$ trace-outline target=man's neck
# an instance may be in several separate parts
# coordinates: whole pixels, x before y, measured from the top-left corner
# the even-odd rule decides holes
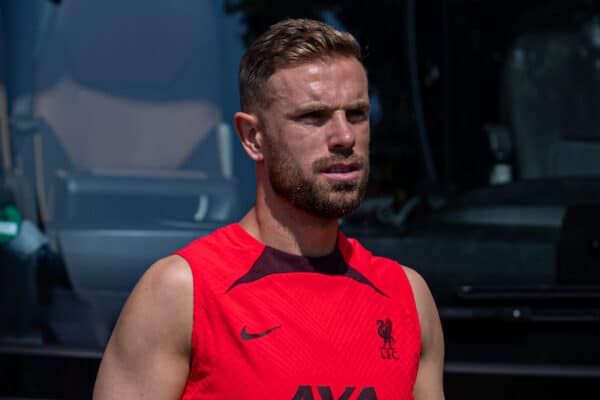
[[[326,255],[334,251],[336,244],[338,232],[338,220],[319,218],[284,203],[279,203],[268,207],[257,199],[257,203],[239,223],[253,237],[269,246],[288,253],[314,257]]]

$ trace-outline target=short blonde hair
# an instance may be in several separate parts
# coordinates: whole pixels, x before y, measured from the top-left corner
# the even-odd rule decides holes
[[[247,111],[253,111],[256,107],[267,108],[273,99],[268,93],[268,81],[277,69],[291,67],[319,59],[324,59],[334,56],[345,56],[354,58],[362,63],[360,46],[356,39],[349,33],[339,31],[322,22],[308,19],[287,19],[273,25],[253,42],[246,52],[241,61],[239,69],[239,87],[242,110]]]

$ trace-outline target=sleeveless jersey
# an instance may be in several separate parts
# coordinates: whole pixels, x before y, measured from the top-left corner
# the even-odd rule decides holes
[[[325,257],[305,257],[286,253],[267,246],[255,239],[237,223],[220,229],[205,237],[198,239],[176,253],[189,263],[193,276],[194,300],[191,365],[183,399],[211,399],[330,400],[413,399],[413,389],[420,357],[420,328],[412,290],[402,267],[392,260],[374,256],[353,239],[348,239],[339,231],[336,251]]]

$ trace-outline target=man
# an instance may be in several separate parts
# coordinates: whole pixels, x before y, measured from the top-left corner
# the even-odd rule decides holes
[[[357,208],[365,191],[369,168],[369,105],[367,75],[360,59],[360,46],[350,34],[340,32],[322,23],[309,20],[287,20],[274,25],[249,48],[240,65],[240,92],[243,111],[234,116],[235,127],[243,146],[256,165],[256,204],[238,224],[230,225],[196,241],[173,255],[157,262],[142,277],[125,306],[105,352],[96,383],[95,398],[100,399],[360,399],[442,399],[443,338],[435,304],[424,280],[415,272],[385,258],[376,257],[339,231],[337,220]]]

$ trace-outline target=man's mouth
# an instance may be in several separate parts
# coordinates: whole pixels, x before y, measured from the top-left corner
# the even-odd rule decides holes
[[[327,167],[321,170],[323,171],[320,172],[327,173],[347,173],[358,170],[359,168],[358,164],[352,163],[345,164],[343,163],[337,163],[339,164],[334,164]]]
[[[328,166],[320,170],[320,173],[327,177],[329,179],[336,181],[348,181],[356,179],[360,176],[361,165],[357,163],[337,163]]]

